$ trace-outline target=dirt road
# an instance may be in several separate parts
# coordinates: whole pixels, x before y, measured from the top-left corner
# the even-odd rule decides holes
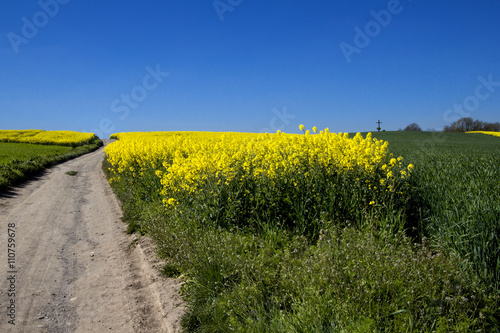
[[[124,234],[125,225],[120,219],[122,211],[104,176],[101,167],[104,152],[102,148],[97,151],[53,167],[36,179],[30,181],[0,197],[0,332],[178,332],[179,320],[184,308],[178,292],[179,281],[160,277],[157,269],[161,264],[155,257],[152,247],[146,239]],[[66,175],[67,171],[77,171],[76,176]]]

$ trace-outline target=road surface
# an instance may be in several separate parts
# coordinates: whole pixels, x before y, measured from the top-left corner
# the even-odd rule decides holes
[[[126,227],[121,220],[120,206],[106,180],[101,168],[104,152],[102,148],[94,152],[52,167],[36,178],[25,183],[0,197],[0,325],[1,332],[178,332],[180,317],[185,309],[178,292],[181,283],[177,280],[163,278],[157,272],[162,263],[156,258],[151,242],[144,238],[123,233]],[[67,171],[77,171],[76,176],[67,175]]]

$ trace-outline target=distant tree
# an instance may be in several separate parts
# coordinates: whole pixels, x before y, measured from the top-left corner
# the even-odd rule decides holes
[[[500,123],[496,122],[497,123],[491,123],[485,122],[478,120],[474,120],[469,117],[464,117],[449,125],[444,127],[444,132],[456,132],[479,131],[500,131]]]
[[[472,123],[471,129],[469,130],[474,131],[480,131],[484,129],[486,125],[487,124],[479,120],[474,120]]]
[[[405,131],[421,131],[421,130],[420,126],[416,123],[412,123],[408,125],[404,130]]]
[[[472,118],[468,117],[460,119],[459,119],[458,123],[460,128],[462,128],[464,132],[470,131],[474,130],[474,121]]]
[[[500,122],[496,122],[494,123],[485,123],[483,130],[486,131],[493,131],[500,132]]]

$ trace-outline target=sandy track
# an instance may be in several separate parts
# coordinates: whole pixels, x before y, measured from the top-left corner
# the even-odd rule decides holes
[[[124,234],[125,224],[120,220],[121,212],[119,205],[107,182],[101,169],[104,152],[100,150],[53,167],[36,179],[29,181],[0,197],[0,321],[0,332],[179,332],[179,319],[184,309],[182,301],[177,292],[181,283],[177,280],[161,278],[157,269],[161,264],[155,257],[151,244],[148,240]],[[11,252],[11,260],[15,260],[13,269],[8,264],[8,238],[14,239],[15,253]],[[9,323],[10,303],[15,300],[15,326]],[[8,237],[8,225],[14,223],[15,237]],[[67,171],[79,171],[76,176],[66,175]]]

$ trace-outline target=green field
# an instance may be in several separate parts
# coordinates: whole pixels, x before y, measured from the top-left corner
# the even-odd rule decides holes
[[[99,148],[102,144],[101,140],[97,139],[90,144],[81,146],[75,148],[67,146],[57,145],[45,145],[22,143],[12,143],[0,142],[0,192],[7,190],[9,187],[29,178],[49,166],[68,160]]]
[[[389,207],[377,207],[372,214],[357,209],[352,203],[362,202],[365,194],[357,192],[356,178],[338,178],[338,185],[317,194],[318,183],[311,186],[315,201],[341,203],[337,206],[321,208],[345,219],[304,221],[315,227],[309,230],[303,221],[300,228],[293,227],[293,212],[282,212],[292,218],[291,225],[284,227],[272,220],[266,221],[266,209],[251,214],[263,217],[251,223],[257,227],[243,228],[231,223],[246,209],[230,198],[246,191],[240,188],[228,189],[227,200],[215,206],[208,204],[210,198],[193,196],[191,201],[175,212],[167,212],[157,192],[161,185],[153,170],[140,179],[124,176],[112,184],[123,203],[124,215],[132,230],[150,234],[156,241],[160,255],[168,262],[163,271],[168,276],[181,276],[185,282],[183,289],[188,305],[188,312],[183,321],[184,328],[191,332],[430,332],[489,332],[499,330],[500,278],[500,138],[477,134],[414,132],[374,132],[374,137],[389,141],[389,149],[396,156],[403,156],[405,163],[413,163],[415,168],[400,200]],[[269,197],[271,208],[300,206],[307,210],[310,198],[302,195],[303,201],[294,202],[295,193],[289,192],[284,199]]]
[[[0,142],[0,164],[8,164],[14,160],[28,160],[37,157],[47,157],[54,156],[66,153],[72,150],[72,148],[67,146],[47,145],[38,145],[22,143],[6,143]]]
[[[389,141],[391,151],[415,163],[416,171],[413,177],[413,183],[419,196],[416,203],[420,205],[418,226],[420,234],[431,237],[435,246],[448,250],[461,258],[467,259],[481,280],[498,293],[500,284],[500,141],[498,137],[481,134],[443,133],[396,133],[377,133],[375,137]]]

